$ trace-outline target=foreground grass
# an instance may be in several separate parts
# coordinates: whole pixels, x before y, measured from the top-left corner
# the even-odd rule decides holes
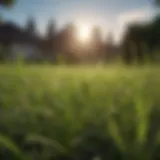
[[[74,67],[30,66],[24,66],[4,65],[0,67],[0,140],[0,159],[18,159],[49,160],[53,159],[60,160],[90,160],[94,158],[106,159],[115,160],[113,159],[155,160],[160,158],[160,79],[160,68],[147,66],[139,68],[109,67],[110,68],[98,67]]]

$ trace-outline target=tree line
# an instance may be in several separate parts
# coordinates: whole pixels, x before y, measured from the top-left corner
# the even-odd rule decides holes
[[[155,59],[157,55],[160,50],[160,15],[157,15],[155,19],[149,23],[145,24],[133,24],[129,26],[123,38],[122,45],[123,55],[122,53],[123,58],[126,63],[131,63],[135,60],[139,62],[139,63],[143,63],[147,57],[151,61],[155,60]]]
[[[12,48],[10,47],[14,42],[15,41],[21,44],[21,41],[18,39],[22,39],[26,43],[31,44],[32,41],[39,49],[39,50],[43,52],[43,59],[47,59],[54,62],[59,61],[58,59],[60,58],[69,63],[88,62],[97,62],[101,60],[105,60],[109,59],[109,55],[111,55],[115,49],[117,45],[114,45],[114,38],[112,33],[109,33],[106,38],[106,40],[103,40],[101,28],[98,26],[94,26],[91,30],[90,37],[86,44],[86,42],[81,42],[78,38],[77,36],[78,30],[75,24],[71,23],[67,24],[60,30],[58,30],[56,25],[56,21],[52,19],[49,20],[45,30],[45,34],[43,34],[43,35],[39,33],[36,21],[37,20],[33,17],[29,17],[26,22],[26,24],[24,27],[20,27],[14,24],[9,25],[9,27],[4,27],[5,32],[9,32],[12,34],[6,34],[5,38],[4,39],[8,38],[8,42],[6,47],[4,48]],[[10,41],[10,36],[11,38],[13,42]],[[3,35],[3,31],[1,31],[2,33]],[[28,37],[27,41],[26,37]],[[25,34],[20,34],[23,33]]]
[[[79,61],[91,61],[95,62],[99,61],[106,61],[113,57],[113,58],[117,56],[116,52],[119,53],[126,64],[131,64],[136,61],[141,64],[147,59],[153,61],[155,61],[157,57],[160,50],[160,14],[156,14],[158,15],[151,21],[147,23],[135,23],[128,25],[128,27],[122,38],[120,45],[118,46],[114,44],[114,38],[112,33],[107,34],[106,41],[102,40],[102,34],[100,26],[94,26],[92,30],[91,35],[90,41],[87,45],[83,45],[79,43],[76,37],[77,32],[74,24],[69,24],[61,31],[57,31],[56,25],[55,21],[51,19],[48,23],[48,25],[46,29],[46,33],[43,37],[39,38],[40,44],[40,48],[46,52],[45,56],[52,57],[56,57],[60,56],[68,60],[67,61],[75,63]],[[33,17],[28,19],[26,25],[25,29],[28,34],[34,37],[40,37],[36,27],[36,21]],[[4,6],[9,6],[13,4],[13,0],[0,0],[0,4]],[[160,4],[160,1],[156,0],[156,4],[159,8]]]

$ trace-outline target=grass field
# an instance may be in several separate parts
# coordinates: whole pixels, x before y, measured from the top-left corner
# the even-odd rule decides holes
[[[26,66],[4,65],[0,67],[0,159],[8,160],[17,159],[48,160],[100,160],[156,160],[160,159],[160,67],[156,66],[152,67],[147,66],[139,67],[131,67],[127,68],[115,66],[116,67],[67,67],[63,66],[59,67],[47,66]]]

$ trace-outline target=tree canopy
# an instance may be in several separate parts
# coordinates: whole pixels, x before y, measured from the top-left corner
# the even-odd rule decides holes
[[[32,17],[28,17],[28,19],[26,23],[26,31],[33,36],[37,35],[36,34],[36,20]]]
[[[47,30],[46,31],[46,35],[47,39],[52,40],[55,35],[56,31],[56,27],[55,22],[54,20],[50,19],[48,23]]]
[[[160,0],[156,0],[156,5],[160,6]]]
[[[0,0],[0,5],[5,6],[11,6],[14,2],[14,0]]]

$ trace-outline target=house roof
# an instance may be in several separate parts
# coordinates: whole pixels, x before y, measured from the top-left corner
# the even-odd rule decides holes
[[[12,23],[3,23],[5,24],[0,24],[0,43],[9,43],[7,44],[16,43],[24,43],[31,44],[36,43],[36,38],[30,35],[23,29],[16,25]]]

